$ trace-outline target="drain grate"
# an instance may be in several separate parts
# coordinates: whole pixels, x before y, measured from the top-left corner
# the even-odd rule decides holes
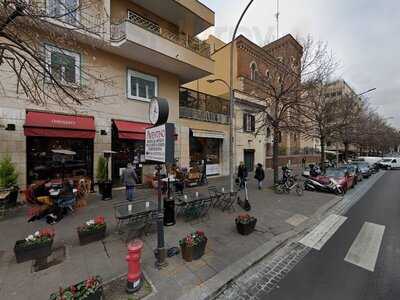
[[[57,248],[53,249],[52,254],[48,257],[43,259],[35,260],[32,266],[32,273],[42,271],[59,264],[61,263],[65,260],[66,256],[66,250],[65,246],[62,246]]]

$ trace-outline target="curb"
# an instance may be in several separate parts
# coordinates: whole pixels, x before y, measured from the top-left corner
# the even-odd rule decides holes
[[[215,275],[215,276],[198,286],[194,288],[189,292],[178,298],[178,300],[211,300],[231,282],[237,278],[251,267],[278,248],[288,240],[298,233],[292,230],[279,235],[273,238],[269,241],[260,246],[253,251]]]

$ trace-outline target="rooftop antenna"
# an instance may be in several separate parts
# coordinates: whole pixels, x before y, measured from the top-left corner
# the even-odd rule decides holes
[[[277,24],[277,39],[279,39],[279,18],[280,14],[279,9],[279,0],[277,0],[277,11],[275,15]]]

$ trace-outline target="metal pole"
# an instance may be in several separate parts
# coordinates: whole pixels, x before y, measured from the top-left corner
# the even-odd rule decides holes
[[[161,171],[162,167],[159,163],[156,167],[156,171],[158,186],[158,196],[157,219],[157,247],[156,254],[157,260],[155,264],[158,269],[162,269],[161,268],[166,266],[167,264],[165,260],[166,256],[164,236],[163,212],[162,210],[163,206],[162,204],[161,183]]]
[[[236,157],[235,156],[235,137],[234,135],[235,131],[235,127],[234,119],[235,121],[234,102],[234,92],[233,88],[234,74],[233,66],[234,62],[234,44],[236,36],[237,31],[242,20],[244,16],[254,0],[250,0],[245,9],[242,13],[236,26],[232,37],[230,51],[230,82],[229,86],[230,90],[230,135],[229,133],[230,139],[230,162],[229,166],[230,178],[230,192],[233,193],[234,191],[234,174]]]

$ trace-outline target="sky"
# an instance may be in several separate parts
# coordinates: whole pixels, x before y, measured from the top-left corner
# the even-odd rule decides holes
[[[373,88],[377,90],[366,95],[366,99],[374,109],[384,117],[392,125],[400,128],[400,32],[400,1],[396,0],[377,1],[373,0],[337,0],[333,1],[319,0],[279,0],[280,26],[279,32],[280,36],[290,33],[296,37],[305,37],[310,34],[315,40],[326,41],[340,64],[336,76],[342,78],[351,85],[358,94]],[[276,39],[276,18],[277,0],[255,0],[243,20],[239,32],[245,35],[260,46]],[[205,34],[212,33],[226,42],[231,38],[234,27],[249,0],[200,0],[215,12],[216,23],[214,28],[209,29]]]

